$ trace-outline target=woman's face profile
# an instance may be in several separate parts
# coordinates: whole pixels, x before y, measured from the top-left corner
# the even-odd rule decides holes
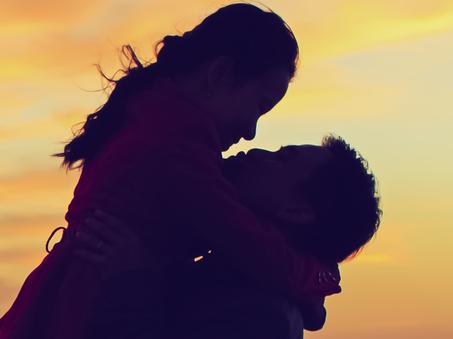
[[[250,140],[255,137],[257,121],[260,117],[268,112],[282,99],[286,92],[290,81],[290,74],[285,68],[281,67],[271,69],[246,80],[233,84],[231,80],[235,78],[234,70],[224,70],[221,76],[223,80],[222,79],[212,86],[212,94],[207,100],[207,104],[215,117],[222,146],[223,152],[241,139]]]

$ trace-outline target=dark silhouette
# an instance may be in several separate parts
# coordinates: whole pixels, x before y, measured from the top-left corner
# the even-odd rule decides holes
[[[93,304],[97,296],[109,287],[96,268],[74,255],[74,233],[83,228],[83,221],[96,208],[117,213],[146,244],[148,262],[153,264],[155,275],[147,287],[148,301],[153,300],[152,312],[147,313],[148,335],[163,333],[166,300],[183,288],[184,283],[170,285],[171,274],[195,254],[214,246],[245,275],[269,289],[297,303],[303,303],[309,295],[321,297],[341,292],[337,279],[318,281],[320,274],[337,269],[335,262],[323,262],[293,249],[275,225],[261,222],[243,203],[237,191],[225,178],[221,170],[221,153],[241,138],[252,139],[255,135],[257,119],[271,109],[282,99],[295,72],[298,54],[297,43],[290,29],[278,15],[248,4],[233,4],[219,9],[191,31],[179,36],[167,36],[157,45],[164,44],[157,54],[157,61],[145,67],[138,60],[130,45],[122,51],[130,53],[131,62],[124,77],[117,81],[108,101],[97,112],[90,114],[82,128],[57,156],[64,156],[63,165],[70,169],[79,161],[82,172],[65,216],[68,223],[63,239],[28,276],[12,306],[1,320],[0,339],[45,338],[84,338],[86,334],[85,324],[96,315]],[[140,333],[141,328],[134,328],[128,333],[117,332],[117,337],[131,338]]]
[[[130,45],[124,45],[122,51],[129,63],[127,69],[121,71],[127,75],[118,80],[107,77],[98,66],[102,76],[115,86],[106,103],[96,112],[88,115],[86,122],[75,138],[65,146],[64,152],[56,155],[64,157],[63,165],[73,168],[74,163],[81,160],[79,166],[95,156],[109,138],[123,128],[127,121],[127,106],[137,92],[148,89],[154,80],[163,77],[179,77],[204,72],[203,67],[222,56],[227,58],[233,73],[228,86],[245,86],[245,83],[273,69],[283,69],[290,79],[294,78],[299,56],[298,44],[289,26],[275,12],[267,12],[249,4],[233,4],[222,8],[209,16],[193,29],[180,36],[168,35],[155,44],[156,62],[143,66]],[[241,121],[234,121],[234,111],[221,112],[237,126],[231,128],[245,127],[240,136],[249,139],[253,139],[257,118],[271,109],[282,98],[277,96],[283,91],[278,86],[285,86],[280,82],[260,93],[253,93],[254,98],[255,111],[251,112],[249,107],[243,107],[240,112],[254,116],[242,117],[242,119],[249,118],[249,126],[240,126]],[[209,92],[214,88],[208,88],[209,84],[202,84],[198,100],[202,101],[206,96],[218,94]],[[224,141],[223,148],[228,148],[233,141]],[[152,107],[147,107],[148,111],[141,114],[152,114]],[[246,103],[238,103],[237,109]],[[219,115],[220,111],[211,113]],[[225,69],[219,71],[225,73]],[[244,108],[249,112],[244,112]]]
[[[224,172],[229,181],[237,187],[248,206],[264,220],[272,220],[292,244],[303,253],[311,253],[317,257],[340,262],[355,255],[374,235],[379,225],[381,212],[373,174],[369,172],[367,162],[341,138],[331,136],[324,138],[321,146],[308,145],[283,147],[275,152],[257,149],[224,160]],[[174,288],[177,293],[168,302],[169,308],[166,330],[175,338],[301,338],[302,328],[309,330],[319,330],[325,322],[326,312],[321,300],[318,304],[308,303],[297,305],[267,290],[237,271],[234,264],[226,261],[221,252],[214,249],[174,272],[173,284],[177,285],[184,281],[184,289]],[[115,283],[101,299],[99,317],[92,324],[92,338],[103,336],[111,323],[119,323],[126,328],[140,328],[138,312],[146,314],[152,302],[142,301],[143,309],[137,310],[137,299],[146,295],[147,285],[145,281],[153,279],[154,271],[149,274],[142,255],[136,253],[143,245],[139,239],[128,241],[135,234],[126,232],[129,228],[127,222],[101,216],[92,220],[78,238],[83,251],[79,255],[102,268],[112,267],[109,276],[116,275]],[[110,300],[116,300],[118,294],[123,294],[122,313],[115,313]],[[104,245],[101,251],[95,246],[100,242]],[[136,287],[124,290],[127,284]]]

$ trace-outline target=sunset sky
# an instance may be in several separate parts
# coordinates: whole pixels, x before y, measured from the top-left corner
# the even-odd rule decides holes
[[[384,214],[379,232],[358,258],[341,266],[343,293],[327,299],[328,319],[323,331],[306,334],[306,338],[347,339],[453,338],[453,196],[453,0],[385,0],[375,1],[353,0],[276,0],[263,2],[283,17],[293,30],[302,50],[299,69],[284,98],[271,112],[260,120],[256,139],[236,146],[225,155],[254,147],[274,149],[286,144],[319,143],[324,135],[331,132],[343,137],[362,153],[378,179]],[[49,155],[62,150],[63,142],[71,136],[71,128],[104,103],[107,96],[100,89],[105,85],[93,64],[99,63],[108,76],[121,68],[117,53],[123,44],[131,44],[143,61],[152,59],[153,44],[165,35],[181,33],[192,28],[206,16],[229,1],[173,0],[85,0],[73,1],[39,0],[0,0],[0,103],[0,315],[9,308],[25,278],[46,254],[44,246],[51,229],[66,224],[64,217],[80,172],[66,172],[59,168],[60,160]]]

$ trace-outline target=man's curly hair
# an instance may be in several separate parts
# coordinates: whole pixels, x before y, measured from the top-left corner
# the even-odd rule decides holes
[[[332,156],[330,161],[318,168],[304,185],[305,193],[314,210],[316,217],[316,221],[309,234],[291,235],[292,240],[296,242],[296,246],[301,247],[321,259],[328,261],[334,261],[338,263],[348,258],[354,257],[375,234],[379,226],[382,212],[379,206],[380,200],[374,175],[369,169],[367,161],[355,150],[340,137],[329,135],[323,138],[322,147],[330,151]]]

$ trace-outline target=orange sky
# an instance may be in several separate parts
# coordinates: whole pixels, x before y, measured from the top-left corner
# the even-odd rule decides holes
[[[239,144],[226,154],[255,146],[275,149],[284,144],[319,143],[323,134],[333,132],[344,137],[367,158],[379,181],[384,213],[381,228],[377,236],[357,259],[342,266],[343,293],[328,299],[328,320],[324,329],[317,333],[307,333],[306,338],[342,339],[413,338],[453,338],[452,310],[453,258],[453,178],[453,143],[451,139],[453,123],[453,1],[388,0],[374,1],[347,0],[283,1],[262,1],[283,17],[293,29],[301,47],[301,66],[284,99],[259,124],[255,141]],[[189,2],[170,0],[147,1],[103,0],[57,1],[2,0],[0,7],[0,38],[4,46],[0,51],[0,203],[0,314],[7,310],[27,274],[44,256],[44,244],[52,228],[65,224],[64,215],[78,177],[77,172],[67,174],[59,168],[59,160],[48,155],[61,150],[61,142],[70,137],[71,126],[81,121],[106,100],[104,93],[90,91],[100,89],[103,84],[93,64],[100,63],[107,74],[113,74],[120,66],[116,53],[122,44],[131,43],[143,59],[152,59],[152,44],[166,34],[175,34],[190,29],[208,14],[227,2],[193,0]]]

